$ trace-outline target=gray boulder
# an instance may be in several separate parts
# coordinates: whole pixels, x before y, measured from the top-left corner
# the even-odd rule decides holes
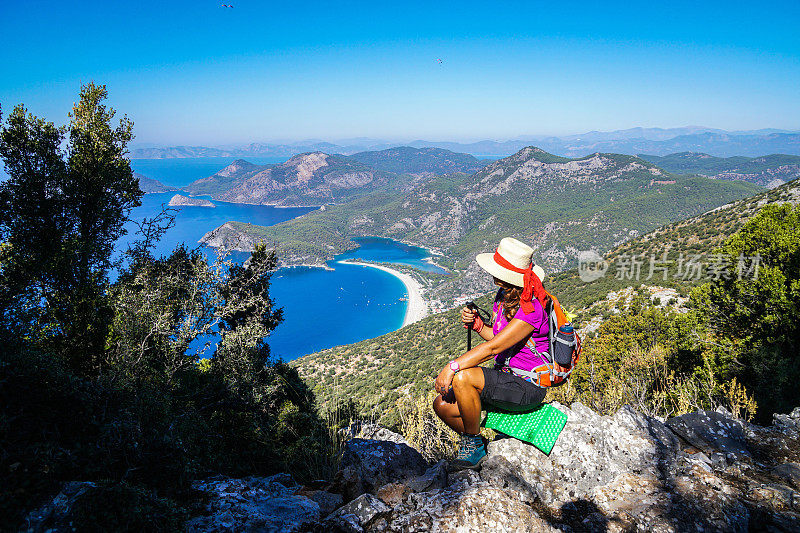
[[[295,493],[299,488],[288,474],[279,474],[268,478],[254,477],[240,479],[214,478],[194,483],[193,488],[203,494],[207,502],[204,508],[204,515],[194,518],[187,522],[186,529],[194,532],[215,531],[253,531],[275,533],[289,533],[303,531],[320,521],[320,505],[311,499]]]
[[[574,499],[587,497],[596,488],[607,485],[623,473],[631,473],[651,479],[659,479],[670,468],[678,448],[678,441],[674,434],[659,421],[641,414],[628,407],[623,408],[613,416],[601,416],[576,401],[571,408],[556,406],[568,415],[568,422],[548,457],[534,447],[515,439],[503,439],[489,443],[489,456],[501,456],[509,462],[508,470],[516,472],[520,481],[524,481],[547,506],[557,508]]]
[[[777,413],[773,415],[773,425],[781,429],[793,431],[797,431],[800,430],[800,407],[796,407],[790,414],[779,414]]]
[[[409,445],[403,436],[399,434],[374,423],[355,422],[341,431],[341,436],[346,440],[357,438],[371,440],[379,440],[392,442]]]
[[[391,508],[378,498],[370,494],[363,494],[347,504],[341,507],[329,516],[325,521],[325,525],[331,528],[335,531],[342,531],[350,533],[361,533],[380,517],[386,516],[391,512]]]
[[[61,491],[49,502],[30,513],[27,517],[22,529],[29,532],[52,531],[57,531],[69,528],[70,512],[75,502],[90,490],[97,485],[91,482],[69,482],[64,484]]]
[[[800,489],[800,464],[793,462],[788,463],[783,463],[773,467],[772,474],[788,482],[794,486]]]
[[[422,492],[445,487],[448,480],[447,463],[445,460],[441,460],[429,468],[421,475],[410,480],[406,484],[411,491],[418,492]]]
[[[339,470],[329,491],[341,493],[347,502],[365,493],[374,494],[379,488],[390,482],[404,483],[425,473],[429,465],[418,451],[405,444],[388,441],[357,439],[350,440],[345,446]]]
[[[666,425],[673,431],[689,443],[707,454],[720,454],[730,462],[735,460],[750,459],[751,455],[747,448],[745,433],[742,423],[725,413],[701,410],[696,412],[673,417],[666,421]]]
[[[504,439],[492,442],[481,472],[483,481],[525,504],[543,503],[557,516],[582,529],[598,530],[677,531],[746,531],[749,523],[749,511],[737,498],[735,489],[718,476],[701,457],[679,456],[679,439],[661,422],[625,407],[612,416],[601,416],[577,402],[570,408],[556,406],[568,415],[568,421],[549,457],[534,447],[515,439]]]
[[[553,532],[558,531],[532,508],[506,492],[485,482],[479,482],[471,485],[457,483],[447,488],[410,495],[392,510],[386,521],[376,525],[373,531],[404,532],[482,532],[486,531],[513,532]]]

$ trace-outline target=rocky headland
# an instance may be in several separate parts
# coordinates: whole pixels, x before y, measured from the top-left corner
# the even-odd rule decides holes
[[[198,198],[193,198],[185,196],[180,194],[175,194],[170,200],[168,205],[172,207],[192,206],[201,207],[217,207],[214,203],[206,199]]]
[[[145,176],[134,171],[134,177],[138,179],[140,189],[145,193],[159,193],[177,191],[178,189],[174,187],[166,185],[154,179]]]

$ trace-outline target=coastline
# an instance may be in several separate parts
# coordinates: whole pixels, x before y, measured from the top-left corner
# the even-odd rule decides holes
[[[386,266],[379,265],[349,260],[351,261],[337,261],[337,263],[349,264],[378,269],[388,273],[398,278],[405,285],[408,295],[408,299],[406,311],[402,327],[412,324],[429,315],[429,309],[427,303],[422,296],[422,288],[419,282],[415,280],[412,276]]]

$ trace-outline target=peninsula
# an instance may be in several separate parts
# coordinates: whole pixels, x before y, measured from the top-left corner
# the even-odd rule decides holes
[[[198,198],[193,198],[185,196],[180,194],[177,194],[171,198],[168,205],[172,207],[194,206],[199,207],[217,207],[214,203],[206,199]]]

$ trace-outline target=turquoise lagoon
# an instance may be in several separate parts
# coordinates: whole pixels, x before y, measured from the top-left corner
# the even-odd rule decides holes
[[[355,238],[359,248],[340,255],[327,264],[329,268],[301,267],[284,268],[277,271],[272,278],[271,295],[284,314],[284,320],[268,338],[272,356],[288,361],[309,353],[378,336],[395,330],[402,326],[405,316],[408,296],[405,286],[397,277],[380,270],[339,262],[343,260],[364,260],[400,264],[435,272],[445,272],[429,262],[430,254],[425,249],[382,238]],[[175,214],[175,224],[156,246],[156,255],[166,255],[180,242],[191,248],[198,246],[198,240],[207,232],[230,220],[269,226],[300,216],[314,208],[280,208],[213,201],[217,208],[182,206]],[[143,174],[173,186],[181,186],[193,180],[197,172],[206,172],[196,177],[212,174],[228,163],[220,163],[208,170],[208,161],[184,160],[152,160],[160,163],[146,172],[132,160],[132,166]],[[143,196],[141,206],[131,213],[132,222],[156,216],[175,193],[154,193]],[[130,221],[125,228],[130,232],[117,243],[117,250],[124,249],[135,237],[136,225]],[[217,256],[213,249],[204,248],[211,261]],[[171,179],[170,167],[179,169],[175,179]],[[235,254],[236,259],[243,259],[246,254]],[[154,172],[157,166],[162,172]]]

